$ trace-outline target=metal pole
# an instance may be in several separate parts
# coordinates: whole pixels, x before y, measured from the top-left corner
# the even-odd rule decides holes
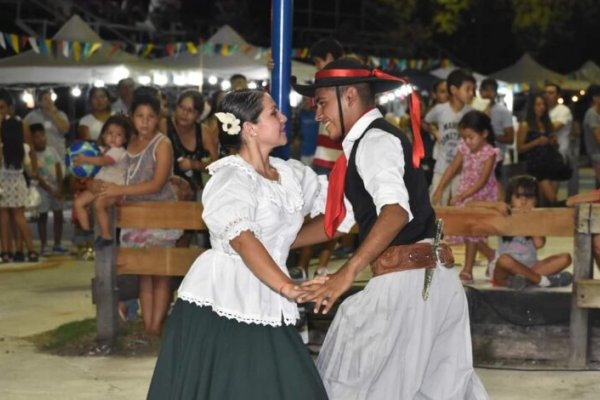
[[[273,0],[272,5],[272,54],[274,63],[274,67],[272,72],[271,93],[274,99],[282,113],[287,116],[288,120],[286,124],[286,132],[288,139],[288,143],[284,146],[279,147],[274,150],[274,155],[285,159],[289,159],[289,145],[291,138],[291,111],[289,102],[291,67],[291,44],[292,22],[293,0]]]

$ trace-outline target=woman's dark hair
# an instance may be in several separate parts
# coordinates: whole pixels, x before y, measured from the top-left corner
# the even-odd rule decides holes
[[[490,145],[495,146],[495,135],[492,128],[491,124],[491,120],[489,116],[482,112],[477,110],[472,110],[463,115],[458,125],[460,129],[470,129],[476,132],[481,135],[487,130],[488,134],[486,140]]]
[[[548,109],[547,105],[543,96],[541,93],[535,93],[530,96],[527,103],[526,112],[525,123],[526,121],[530,130],[537,130],[537,121],[535,113],[535,103],[538,98],[542,100],[546,106],[546,110],[542,116],[541,121],[544,127],[544,132],[549,135],[552,131],[552,124],[549,116]]]
[[[106,131],[110,125],[116,125],[122,128],[124,132],[125,136],[125,141],[124,146],[128,143],[133,133],[133,128],[130,122],[129,118],[128,118],[121,114],[116,114],[109,117],[103,125],[101,131],[100,137],[102,138]]]
[[[446,83],[446,80],[444,79],[439,79],[433,84],[432,88],[432,92],[436,92],[438,89],[440,85]]]
[[[263,109],[263,102],[264,92],[260,90],[243,89],[229,93],[220,101],[217,112],[231,113],[240,120],[240,128],[246,122],[257,123],[259,117]],[[230,135],[223,131],[223,124],[218,120],[219,132],[219,139],[220,143],[223,147],[239,149],[242,143],[241,133],[234,135]]]
[[[151,107],[156,114],[160,116],[160,110],[161,108],[160,101],[157,97],[159,92],[155,88],[149,87],[140,87],[135,90],[130,112],[131,112],[131,116],[139,106],[145,105]]]
[[[42,89],[38,92],[37,93],[37,97],[36,95],[37,102],[41,102],[43,96],[48,95],[46,94],[52,95],[53,92],[52,89],[46,88],[47,89]]]
[[[177,106],[186,98],[190,98],[192,101],[194,109],[200,116],[204,110],[204,98],[200,92],[196,90],[187,90],[180,95],[177,101]]]
[[[4,166],[7,168],[17,169],[17,170],[22,168],[25,154],[24,151],[23,129],[22,122],[15,118],[11,117],[4,120],[1,125],[0,134],[3,145],[3,152]]]
[[[11,94],[7,90],[2,88],[1,90],[0,88],[0,101],[3,101],[8,105],[6,106],[11,107],[13,104],[13,98]]]
[[[105,87],[98,87],[94,86],[90,88],[88,92],[88,101],[91,101],[96,92],[104,92],[109,101],[111,100],[110,94],[107,88]]]

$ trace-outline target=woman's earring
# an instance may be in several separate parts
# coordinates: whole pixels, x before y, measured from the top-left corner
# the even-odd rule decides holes
[[[251,137],[256,137],[257,135],[257,133],[253,130],[252,129]]]

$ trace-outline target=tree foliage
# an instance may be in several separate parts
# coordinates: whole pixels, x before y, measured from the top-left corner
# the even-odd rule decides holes
[[[413,41],[409,49],[415,49],[413,56],[423,56],[417,52],[436,47],[447,56],[483,72],[491,72],[511,64],[524,52],[528,52],[545,65],[560,72],[567,72],[576,68],[588,59],[600,61],[600,46],[595,45],[600,41],[600,31],[597,27],[600,20],[600,1],[596,0],[377,0],[383,5],[389,8],[402,23],[398,24],[390,35],[393,39],[410,37]],[[411,37],[408,30],[420,33]]]

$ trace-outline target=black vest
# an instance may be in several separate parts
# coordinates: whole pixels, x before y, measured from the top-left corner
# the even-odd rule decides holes
[[[414,168],[412,162],[412,145],[406,136],[397,128],[381,117],[372,122],[354,144],[349,158],[345,181],[345,195],[352,205],[356,222],[359,226],[359,239],[361,243],[368,234],[375,223],[377,218],[376,208],[373,199],[365,188],[364,183],[357,170],[356,163],[356,152],[360,142],[370,129],[377,128],[397,137],[401,142],[404,154],[398,154],[398,157],[404,157],[404,182],[409,194],[409,204],[413,218],[400,232],[390,245],[397,245],[414,243],[420,240],[434,237],[434,230],[435,214],[431,206],[424,172],[419,168]],[[375,159],[378,155],[370,155]]]

